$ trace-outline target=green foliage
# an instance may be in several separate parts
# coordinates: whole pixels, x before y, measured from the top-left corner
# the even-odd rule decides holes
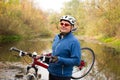
[[[84,8],[82,7],[84,7],[83,3],[78,0],[71,0],[70,2],[63,4],[66,6],[63,7],[61,15],[71,15],[75,17],[77,22],[76,25],[78,29],[75,33],[75,34],[80,35],[80,34],[84,34],[86,25],[85,12]]]
[[[11,4],[19,4],[20,0],[9,0],[8,3]]]
[[[90,2],[87,0],[86,0],[82,2],[81,2],[78,0],[72,0],[64,4],[64,7],[63,7],[61,15],[65,15],[66,14],[71,15],[75,17],[77,21],[77,25],[78,29],[75,33],[75,34],[80,35],[85,35],[89,37],[95,37],[99,39],[101,41],[105,43],[107,43],[111,45],[113,47],[117,47],[119,50],[120,46],[119,47],[120,39],[120,1],[118,0],[98,0],[98,2],[97,2],[93,0]]]
[[[111,42],[115,40],[115,38],[103,37],[105,38],[100,39],[101,41],[106,43]]]
[[[76,10],[78,9],[79,5],[79,0],[71,0],[70,2],[63,4],[65,5],[63,9],[63,14],[69,15],[67,14],[71,15],[75,15],[77,11]]]
[[[26,39],[33,38],[35,38],[33,37],[37,35],[35,34],[43,34],[45,33],[44,30],[48,30],[48,28],[42,28],[45,27],[49,26],[45,23],[47,23],[47,20],[46,13],[41,11],[42,10],[38,10],[33,7],[31,3],[26,0],[20,2],[19,0],[10,0],[7,2],[2,2],[1,0],[0,5],[0,35],[4,35],[5,37],[5,34],[7,39],[7,35],[19,35],[24,38]],[[49,36],[52,34],[49,31],[45,34]],[[8,39],[11,40],[13,39]]]
[[[114,37],[118,36],[119,38],[118,32],[120,31],[119,28],[120,18],[119,20],[120,11],[119,13],[120,7],[119,5],[120,3],[118,0],[114,1],[110,1],[106,3],[106,7],[103,7],[103,10],[101,15],[103,16],[99,16],[102,18],[99,18],[103,20],[102,23],[99,23],[102,25],[101,29],[100,27],[101,33],[104,33],[104,36],[113,37]]]
[[[61,14],[55,13],[46,14],[46,13],[40,10],[35,9],[32,5],[31,3],[30,3],[26,0],[19,2],[19,0],[9,0],[9,2],[6,2],[0,1],[0,34],[3,35],[9,35],[7,34],[15,35],[19,35],[25,38],[34,38],[34,36],[39,35],[46,35],[50,36],[57,31],[57,29],[59,25],[59,19],[61,15],[71,15],[75,17],[77,21],[76,27],[77,25],[78,29],[75,33],[75,34],[79,35],[96,36],[100,36],[101,39],[101,36],[104,40],[104,37],[108,37],[108,38],[112,37],[120,38],[120,17],[119,19],[120,11],[120,4],[119,0],[114,0],[116,1],[110,0],[100,0],[98,4],[94,1],[93,0],[90,4],[88,1],[80,2],[80,0],[72,0],[64,4],[64,6],[62,9],[62,10]],[[106,40],[106,42],[108,41],[110,40]],[[52,31],[49,30],[51,29]]]
[[[21,36],[17,35],[10,35],[4,36],[6,35],[1,35],[0,38],[0,42],[9,42],[14,41],[18,41],[22,39]]]
[[[119,39],[115,37],[106,37],[98,39],[102,42],[107,44],[112,47],[116,48],[116,50],[120,51],[120,39]]]
[[[52,14],[48,16],[49,24],[51,26],[49,26],[51,30],[54,30],[55,28],[58,29],[59,27],[59,21],[60,15],[57,13],[52,13]]]
[[[120,46],[120,40],[119,39],[115,39],[117,40],[114,40],[112,44],[115,46],[119,46],[118,49]]]

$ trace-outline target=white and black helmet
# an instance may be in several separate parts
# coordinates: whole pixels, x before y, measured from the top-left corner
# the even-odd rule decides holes
[[[71,25],[75,26],[74,25],[76,21],[77,20],[73,17],[69,15],[66,15],[60,18],[60,22],[63,20],[68,21]]]

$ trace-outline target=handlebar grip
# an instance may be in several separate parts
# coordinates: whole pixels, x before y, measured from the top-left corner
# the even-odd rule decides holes
[[[11,47],[10,50],[10,51],[14,50],[12,51],[20,52],[22,50],[20,50],[15,47]]]
[[[20,53],[21,51],[24,55],[26,53],[22,51],[23,50],[18,49],[15,47],[11,47],[10,50],[11,52],[12,50]]]

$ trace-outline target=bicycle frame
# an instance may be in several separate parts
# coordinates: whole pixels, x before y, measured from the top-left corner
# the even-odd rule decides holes
[[[33,58],[33,61],[32,66],[33,66],[37,65],[47,69],[48,68],[48,64],[47,66],[46,64],[39,61],[37,61],[41,59],[39,58]]]

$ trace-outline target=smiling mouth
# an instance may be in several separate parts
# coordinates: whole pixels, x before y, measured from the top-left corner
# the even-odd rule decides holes
[[[63,30],[68,30],[65,28],[60,28]]]

